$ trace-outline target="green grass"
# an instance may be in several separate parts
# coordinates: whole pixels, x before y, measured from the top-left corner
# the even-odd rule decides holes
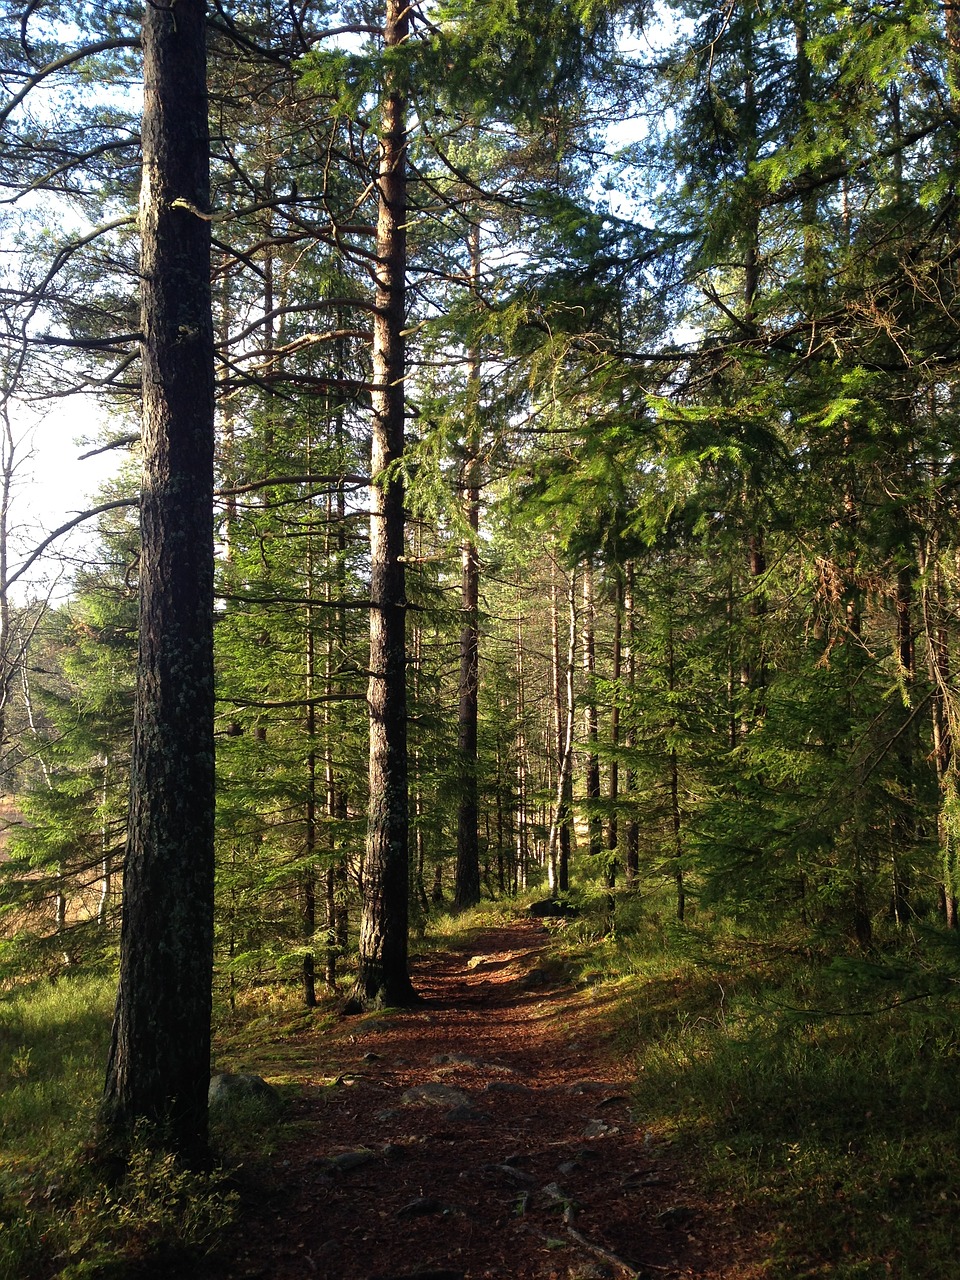
[[[553,963],[580,986],[583,1018],[607,1032],[636,1068],[636,1109],[642,1125],[670,1140],[704,1190],[758,1228],[754,1274],[769,1280],[939,1280],[955,1274],[960,1237],[960,1150],[957,1143],[960,1046],[956,975],[923,944],[924,963],[890,943],[886,965],[838,964],[803,937],[763,937],[700,913],[682,927],[655,897],[620,897],[613,917],[602,894],[582,897],[584,914],[553,929]],[[194,1175],[141,1146],[120,1184],[107,1185],[83,1157],[102,1080],[113,1000],[112,983],[72,975],[0,998],[0,1280],[127,1276],[139,1261],[177,1258],[212,1245],[233,1215],[233,1198],[216,1175]],[[332,1008],[305,1012],[292,985],[244,990],[235,1010],[221,1009],[217,1026],[217,1069],[256,1070],[291,1092],[304,1072],[317,1072],[316,1048]],[[525,909],[522,903],[498,905],[436,921],[422,947],[468,947],[479,929],[503,925]],[[280,1130],[260,1113],[230,1117],[219,1137],[227,1161],[256,1161],[269,1151]],[[909,1001],[925,983],[938,994]],[[945,971],[938,982],[929,980],[938,962]]]
[[[641,1123],[668,1136],[677,1149],[697,1158],[705,1184],[724,1203],[737,1204],[763,1228],[764,1254],[756,1259],[757,1272],[772,1280],[895,1278],[899,1280],[939,1280],[956,1272],[960,1233],[960,1150],[958,1144],[960,1021],[952,983],[931,983],[937,994],[911,1001],[918,964],[905,963],[899,980],[851,962],[841,967],[800,939],[753,937],[703,917],[686,929],[641,903],[621,903],[616,931],[602,932],[597,915],[565,929],[555,942],[568,964],[573,964],[637,1067],[636,1102]]]
[[[112,1175],[90,1158],[90,1143],[107,1054],[115,988],[113,982],[77,974],[25,987],[0,999],[0,1280],[71,1280],[131,1276],[135,1268],[149,1263],[163,1271],[164,1263],[203,1251],[214,1243],[235,1213],[236,1195],[224,1187],[222,1174],[195,1173],[179,1167],[171,1156],[151,1150],[146,1143],[136,1144],[123,1177]],[[229,1138],[238,1150],[246,1129],[265,1123],[259,1116],[230,1117]]]
[[[58,1225],[61,1207],[58,1202],[65,1182],[71,1180],[76,1154],[91,1132],[94,1105],[106,1059],[113,991],[104,981],[85,978],[35,984],[0,999],[0,1093],[4,1102],[0,1118],[0,1279],[50,1274],[56,1254],[70,1247],[69,1237]]]

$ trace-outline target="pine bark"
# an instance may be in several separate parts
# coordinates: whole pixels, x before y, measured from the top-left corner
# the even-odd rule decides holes
[[[595,692],[596,669],[594,576],[592,563],[589,559],[585,561],[582,587],[582,661],[585,687],[584,732],[586,747],[584,766],[584,792],[588,830],[588,853],[592,859],[598,859],[603,851],[603,839],[602,820],[598,811],[601,793],[600,765],[598,751],[599,723]]]
[[[515,887],[518,891],[527,887],[529,863],[528,792],[529,763],[527,750],[524,646],[524,623],[523,602],[520,581],[518,573],[517,588],[517,613],[515,639],[515,701],[516,735],[515,747],[516,759],[516,817],[515,840],[516,874]]]
[[[631,710],[624,742],[627,759],[624,782],[628,807],[624,825],[624,868],[626,881],[629,886],[635,886],[639,876],[639,827],[635,797],[636,771],[633,761],[633,753],[638,745],[634,717]],[[634,604],[635,572],[633,564],[629,561],[625,567],[624,596],[623,609],[626,635],[625,639],[624,670],[629,706],[633,704],[636,685],[637,665],[637,634]]]
[[[551,585],[552,599],[551,616],[554,678],[555,722],[557,753],[557,777],[556,796],[548,846],[548,882],[551,892],[569,890],[569,870],[571,850],[572,805],[573,749],[575,705],[573,680],[576,651],[577,620],[576,615],[576,572],[571,569],[567,592],[568,636],[565,662],[561,671],[559,644],[559,611],[555,575]]]
[[[406,99],[392,72],[383,99],[377,184],[378,202],[376,287],[372,358],[373,365],[370,545],[371,582],[369,708],[370,739],[369,772],[370,793],[357,979],[352,1004],[365,1008],[409,1004],[416,998],[408,974],[408,881],[409,845],[404,551],[404,484],[392,467],[403,455],[404,431],[406,220]],[[397,47],[407,38],[410,10],[397,0],[387,0],[384,34],[386,47]]]
[[[460,769],[460,794],[458,806],[457,855],[454,905],[457,910],[463,910],[480,903],[478,763],[479,672],[479,594],[480,566],[478,546],[480,495],[480,460],[477,411],[479,398],[480,364],[478,350],[471,348],[468,361],[464,467],[461,487],[466,528],[462,543],[460,663],[458,725],[458,749]],[[470,237],[471,281],[475,290],[479,275],[479,229],[474,225]]]
[[[613,888],[616,880],[619,836],[619,768],[618,751],[620,747],[620,694],[619,687],[622,671],[622,634],[624,603],[623,578],[618,574],[615,583],[614,631],[611,658],[611,677],[616,691],[610,709],[610,734],[611,756],[609,766],[607,790],[608,812],[605,835],[608,861],[606,879],[609,888]]]
[[[187,1158],[204,1158],[207,1139],[213,925],[214,744],[213,739],[213,518],[214,375],[210,285],[209,158],[203,0],[179,0],[175,8],[147,5],[143,20],[144,94],[142,187],[140,200],[143,433],[144,468],[141,511],[140,632],[129,826],[125,868],[119,990],[101,1112],[106,1140],[126,1145],[140,1122],[150,1126],[153,1138]]]

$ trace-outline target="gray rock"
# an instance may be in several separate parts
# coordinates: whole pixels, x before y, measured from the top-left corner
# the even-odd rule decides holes
[[[337,1171],[346,1172],[362,1167],[374,1160],[374,1152],[364,1148],[346,1152],[330,1158],[332,1167]]]
[[[502,1074],[514,1074],[513,1068],[498,1063],[486,1062],[466,1054],[454,1053],[443,1053],[433,1056],[430,1063],[439,1066],[445,1066],[449,1068],[461,1067],[469,1069],[480,1070]]]
[[[401,1096],[401,1103],[406,1106],[425,1105],[444,1107],[469,1106],[470,1100],[466,1093],[454,1087],[437,1082],[428,1083],[406,1089]]]
[[[593,1119],[588,1122],[583,1131],[583,1137],[589,1139],[593,1139],[604,1136],[615,1135],[621,1131],[616,1127],[608,1125],[602,1121]]]
[[[503,1175],[514,1185],[523,1186],[532,1185],[535,1181],[533,1177],[522,1170],[505,1164],[491,1166],[494,1170]]]
[[[409,1217],[424,1216],[441,1213],[444,1207],[441,1201],[435,1197],[425,1196],[420,1196],[409,1202],[396,1211],[396,1217]]]
[[[455,1122],[478,1123],[489,1123],[491,1119],[488,1113],[469,1104],[455,1106],[448,1113],[448,1119]]]
[[[531,1092],[531,1089],[527,1086],[507,1081],[499,1080],[495,1080],[487,1083],[484,1089],[484,1093],[509,1093],[522,1094]]]
[[[212,1112],[223,1110],[238,1103],[253,1101],[261,1105],[265,1109],[276,1113],[282,1109],[282,1101],[279,1092],[260,1076],[250,1073],[220,1073],[211,1078],[208,1091],[208,1104]]]
[[[455,1065],[473,1068],[480,1068],[482,1065],[479,1060],[468,1055],[456,1053],[443,1053],[432,1056],[431,1061],[432,1065]]]
[[[540,968],[534,968],[521,975],[517,981],[517,986],[521,991],[525,991],[542,988],[554,981],[553,977],[547,970]]]
[[[324,1173],[332,1177],[362,1167],[372,1161],[375,1157],[375,1153],[366,1149],[359,1149],[352,1151],[344,1152],[334,1156],[316,1157],[309,1162]]]

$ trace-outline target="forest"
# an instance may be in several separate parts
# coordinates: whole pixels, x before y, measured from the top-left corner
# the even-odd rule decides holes
[[[675,964],[676,1008],[638,1014],[651,1044],[706,1033],[657,1078],[748,1064],[756,1110],[795,1090],[798,1126],[818,1126],[816,1099],[864,1074],[847,1110],[888,1113],[869,1156],[885,1189],[887,1235],[852,1250],[837,1239],[739,1275],[941,1277],[951,1273],[958,1187],[951,1077],[959,1050],[954,999],[960,972],[960,475],[959,471],[960,5],[922,0],[356,0],[147,0],[3,0],[0,27],[0,1084],[11,1097],[30,1074],[25,1012],[44,991],[100,992],[97,1060],[77,1110],[103,1150],[135,1169],[145,1130],[187,1171],[207,1161],[210,1041],[274,1001],[291,1017],[417,1007],[410,949],[539,903],[566,969],[613,985],[634,1009]],[[114,479],[40,534],[17,507],[30,415],[43,416],[65,454],[116,458]],[[0,1145],[0,1275],[101,1275],[51,1262],[23,1197],[65,1154],[20,1154],[15,1122]],[[866,1205],[880,1195],[856,1170],[862,1126],[830,1174],[821,1151],[805,1191],[852,1180]],[[716,1129],[715,1147],[782,1172],[783,1151]],[[77,403],[95,404],[96,433],[69,446]],[[784,1183],[737,1192],[783,1216]],[[916,1223],[926,1224],[930,1262],[903,1250]],[[728,1027],[726,998],[746,1001]]]

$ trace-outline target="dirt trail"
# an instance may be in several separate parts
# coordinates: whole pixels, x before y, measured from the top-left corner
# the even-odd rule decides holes
[[[589,1037],[583,994],[556,984],[540,965],[546,934],[534,921],[481,933],[466,950],[429,956],[414,964],[415,983],[425,1002],[415,1009],[341,1022],[333,1035],[315,1043],[317,1071],[306,1071],[296,1110],[297,1136],[279,1155],[215,1274],[221,1280],[378,1280],[415,1277],[425,1280],[599,1280],[606,1276],[738,1278],[741,1244],[729,1217],[697,1196],[684,1169],[631,1110],[629,1066]]]

